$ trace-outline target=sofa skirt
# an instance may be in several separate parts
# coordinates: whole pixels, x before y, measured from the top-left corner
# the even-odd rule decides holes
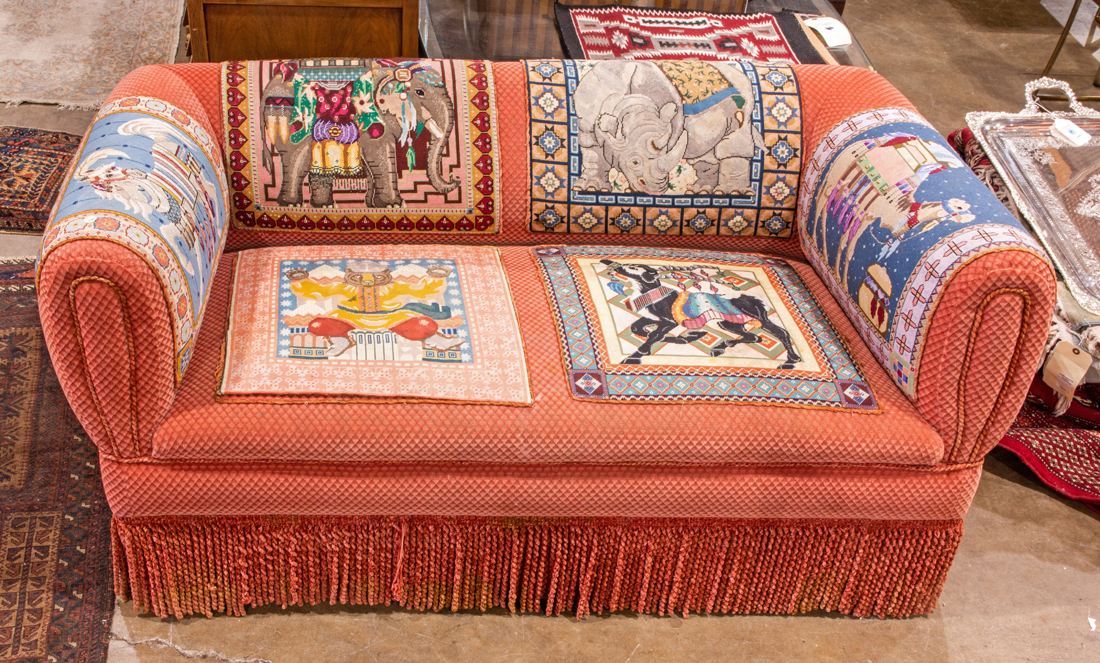
[[[158,616],[225,613],[243,616],[247,607],[328,604],[397,605],[420,611],[507,609],[514,612],[574,613],[577,617],[626,610],[658,615],[677,613],[796,614],[820,609],[860,617],[905,617],[927,613],[934,608],[963,532],[963,521],[789,520],[711,519],[211,516],[115,518],[112,523],[115,591],[140,612],[151,611]]]

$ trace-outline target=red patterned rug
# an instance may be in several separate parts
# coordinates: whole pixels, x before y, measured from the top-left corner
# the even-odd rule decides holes
[[[1052,391],[1037,377],[1032,385],[1028,398],[1012,427],[1001,441],[999,445],[1015,454],[1047,485],[1062,495],[1078,501],[1100,513],[1100,389],[1095,385],[1086,385],[1078,390],[1078,395],[1068,412],[1061,417],[1056,417],[1048,410],[1055,400]]]
[[[96,448],[83,432],[65,400],[51,366],[41,332],[33,279],[33,261],[0,261],[0,661],[91,663],[105,661],[114,599],[110,581],[110,513],[101,487]]]
[[[568,56],[573,59],[645,59],[751,60],[760,63],[820,64],[824,62],[806,36],[793,13],[728,14],[662,9],[650,9],[618,6],[588,7],[555,3],[555,11]]]
[[[15,127],[0,127],[0,232],[42,232],[60,189],[63,177],[81,140],[80,136]]]

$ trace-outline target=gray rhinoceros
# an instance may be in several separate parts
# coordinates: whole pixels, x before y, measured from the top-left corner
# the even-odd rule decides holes
[[[584,73],[572,97],[577,118],[582,165],[580,177],[573,183],[573,189],[610,190],[609,172],[613,167],[623,175],[633,190],[656,195],[669,193],[670,173],[684,160],[695,169],[696,180],[688,190],[696,192],[733,193],[751,189],[750,164],[757,148],[765,148],[762,136],[750,120],[756,102],[749,79],[736,63],[710,62],[705,63],[601,61]],[[677,76],[686,69],[702,67],[711,75],[701,85],[697,77]]]

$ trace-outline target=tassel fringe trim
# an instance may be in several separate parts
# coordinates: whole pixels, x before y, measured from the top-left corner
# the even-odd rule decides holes
[[[817,609],[856,616],[905,617],[927,613],[934,608],[962,534],[962,521],[902,521],[442,518],[429,517],[155,517],[112,520],[115,591],[125,600],[132,596],[136,610],[160,616],[225,613],[244,616],[247,606],[319,604],[397,605],[419,611],[508,609],[513,612],[575,613],[576,617],[625,610],[661,615],[692,612],[795,614]]]

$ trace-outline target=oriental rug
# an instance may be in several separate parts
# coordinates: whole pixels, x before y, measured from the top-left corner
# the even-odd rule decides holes
[[[83,432],[67,404],[52,369],[42,335],[33,283],[33,261],[0,261],[0,491],[0,661],[59,661],[87,663],[105,661],[114,597],[110,580],[110,514],[102,489],[95,446]]]
[[[240,252],[235,266],[229,326],[218,399],[224,402],[340,402],[362,400],[378,402],[426,401],[528,405],[533,402],[519,326],[499,252],[491,247],[375,245],[351,247],[278,247]]]
[[[793,13],[724,14],[707,12],[615,6],[594,7],[572,6],[555,3],[555,12],[568,56],[573,59],[621,59],[644,60],[678,59],[719,60],[749,60],[760,63],[813,64],[824,63],[805,34]]]
[[[844,342],[796,271],[785,260],[755,255],[694,250],[565,246],[532,248],[543,275],[557,327],[572,396],[584,400],[670,403],[700,401],[739,402],[796,407],[838,408],[851,411],[877,412],[878,408],[872,388]]]
[[[171,63],[176,55],[185,0],[20,0],[0,5],[0,101],[59,104],[65,107],[91,109],[99,106],[119,81],[132,70],[143,65]]]
[[[1068,412],[1060,417],[1053,416],[1049,408],[1056,399],[1052,391],[1036,377],[1020,414],[998,445],[1019,457],[1044,484],[1061,494],[1078,501],[1100,514],[1100,389],[1095,385],[1084,385],[1079,388]]]
[[[63,177],[81,140],[79,136],[63,133],[16,127],[0,127],[0,232],[42,232],[61,187]]]

